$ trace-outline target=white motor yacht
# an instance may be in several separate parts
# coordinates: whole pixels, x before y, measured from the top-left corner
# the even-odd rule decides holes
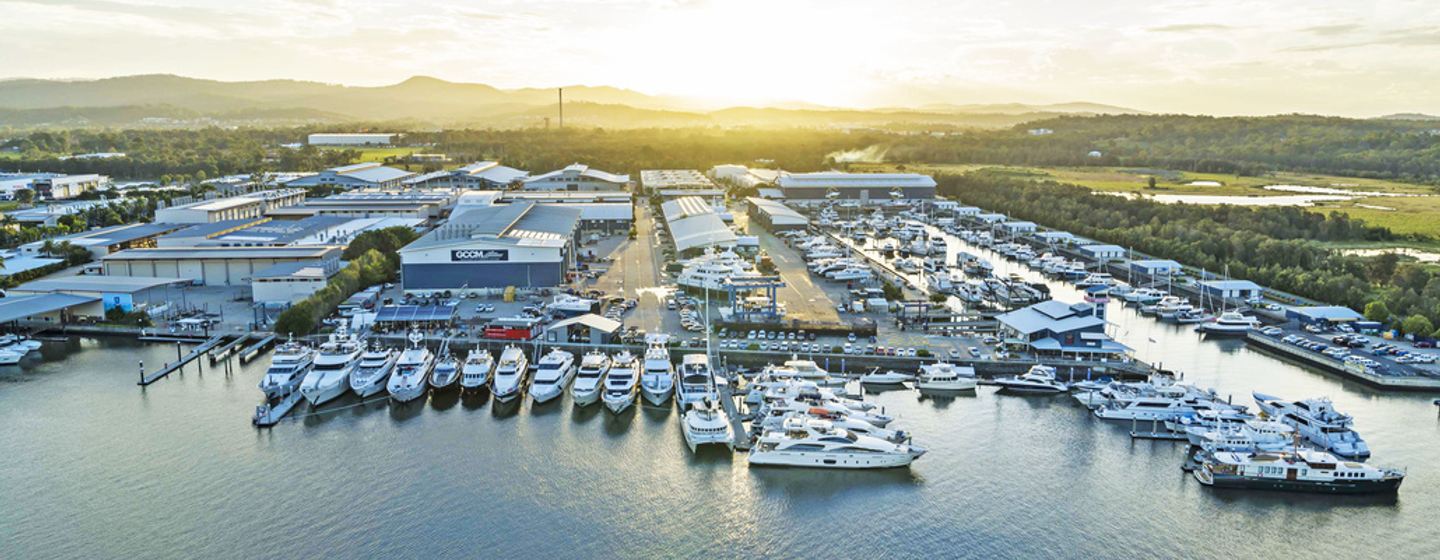
[[[1205,334],[1215,336],[1243,336],[1251,330],[1257,328],[1260,324],[1260,320],[1244,315],[1237,311],[1222,312],[1220,316],[1210,321],[1199,324],[1195,329]]]
[[[1287,401],[1278,397],[1253,391],[1252,396],[1261,410],[1272,419],[1294,427],[1302,437],[1320,448],[1345,457],[1363,460],[1371,455],[1368,445],[1353,428],[1353,418],[1349,415],[1338,412],[1328,398],[1309,399],[1297,401]]]
[[[878,438],[897,443],[904,443],[910,436],[904,431],[878,427],[861,419],[845,415],[807,411],[800,412],[784,409],[767,409],[763,415],[756,416],[752,421],[753,432],[757,435],[767,430],[782,429],[784,421],[791,418],[816,419],[831,422],[832,426],[854,433]]]
[[[313,365],[301,384],[300,391],[312,407],[319,406],[344,394],[349,387],[350,377],[358,365],[362,349],[357,337],[351,334],[343,325],[332,334],[327,341],[322,343],[313,361]]]
[[[668,335],[660,334],[647,335],[648,347],[644,355],[643,366],[640,383],[640,392],[649,403],[656,406],[665,405],[669,399],[673,390],[675,373],[668,349]]]
[[[362,398],[371,396],[385,389],[389,377],[398,359],[399,351],[373,346],[361,354],[359,363],[350,377],[350,388],[357,395]]]
[[[537,404],[548,402],[560,396],[573,377],[575,372],[574,355],[570,352],[558,349],[552,349],[538,360],[536,371],[530,385],[528,392],[533,402]]]
[[[269,399],[282,397],[298,390],[305,376],[311,369],[316,352],[307,346],[292,340],[285,343],[276,348],[272,356],[270,365],[260,382],[259,387]]]
[[[1329,453],[1313,450],[1256,453],[1219,452],[1212,454],[1192,474],[1202,485],[1224,488],[1289,491],[1341,494],[1395,493],[1407,474],[1401,470],[1375,467],[1361,463],[1343,460]]]
[[[586,353],[582,358],[574,382],[571,388],[572,402],[578,406],[587,406],[598,401],[603,391],[604,379],[611,366],[610,357],[602,351],[596,350]]]
[[[727,447],[733,447],[732,429],[728,416],[716,400],[706,399],[697,403],[684,413],[682,424],[682,431],[688,447],[693,453],[699,445],[723,445]]]
[[[459,382],[462,389],[467,390],[475,390],[486,386],[494,369],[495,363],[494,357],[491,352],[482,349],[478,347],[468,352],[461,368],[461,377]]]
[[[1152,288],[1139,288],[1120,296],[1127,304],[1146,305],[1151,305],[1156,303],[1169,294],[1164,291]]]
[[[528,374],[528,358],[523,349],[514,345],[508,345],[502,350],[492,378],[491,386],[492,394],[497,401],[506,402],[514,400],[522,393]]]
[[[703,354],[689,354],[682,356],[681,365],[676,371],[675,391],[677,404],[681,410],[706,400],[716,400],[717,396],[714,375],[708,355]]]
[[[401,354],[387,385],[391,397],[400,402],[412,401],[424,394],[427,386],[427,380],[434,363],[434,356],[424,344],[424,336],[417,331],[412,331],[408,337],[409,345]]]
[[[1242,407],[1237,407],[1220,402],[1192,397],[1180,398],[1154,397],[1139,397],[1119,406],[1102,405],[1092,412],[1096,417],[1107,420],[1142,421],[1165,421],[1195,415],[1203,411],[1213,411],[1226,420],[1235,421],[1242,421],[1249,416]]]
[[[598,302],[598,300],[579,297],[574,295],[561,293],[556,295],[552,301],[546,306],[552,313],[558,313],[569,316],[585,314],[593,312]]]
[[[896,387],[903,386],[904,383],[914,379],[915,378],[911,375],[891,370],[883,372],[876,370],[861,376],[860,381],[861,385],[869,387]]]
[[[1033,366],[1025,374],[1018,376],[1000,377],[995,379],[994,383],[1002,389],[1010,392],[1021,393],[1061,393],[1068,390],[1067,385],[1056,380],[1054,368],[1038,364]]]
[[[923,394],[943,394],[973,391],[977,388],[977,381],[974,368],[969,366],[958,366],[944,362],[920,365],[920,373],[915,387]]]
[[[925,453],[924,449],[857,434],[836,428],[831,423],[821,420],[793,418],[786,421],[782,429],[766,431],[758,439],[748,456],[749,463],[755,465],[850,469],[886,468],[907,466]]]
[[[616,414],[622,412],[634,403],[639,383],[640,371],[638,362],[635,356],[629,352],[623,350],[612,358],[610,370],[605,378],[602,398],[607,409]]]
[[[765,373],[766,377],[774,379],[792,379],[812,382],[821,385],[828,385],[837,386],[844,385],[846,379],[837,377],[831,377],[827,370],[820,367],[812,360],[804,360],[792,355],[792,359],[785,361],[781,366],[769,366]]]

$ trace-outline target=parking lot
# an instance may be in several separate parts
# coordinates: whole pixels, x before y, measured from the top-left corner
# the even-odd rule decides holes
[[[1305,329],[1269,327],[1261,333],[1285,344],[1317,353],[1342,364],[1357,364],[1368,368],[1375,373],[1383,375],[1408,376],[1420,375],[1440,377],[1440,353],[1433,348],[1422,348],[1404,340],[1387,340],[1379,336],[1334,330],[1327,332],[1316,329]]]

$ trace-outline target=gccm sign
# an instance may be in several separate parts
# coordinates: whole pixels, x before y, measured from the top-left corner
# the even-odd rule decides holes
[[[508,261],[508,250],[488,249],[459,249],[451,251],[451,260],[454,262],[477,262]]]

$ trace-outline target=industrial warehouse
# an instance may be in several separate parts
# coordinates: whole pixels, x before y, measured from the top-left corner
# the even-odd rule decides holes
[[[489,290],[511,287],[528,288],[561,286],[575,265],[575,238],[578,232],[581,210],[561,206],[521,202],[471,210],[458,216],[400,250],[402,287],[407,293],[444,291]]]
[[[934,199],[936,192],[936,181],[930,176],[911,173],[868,173],[816,172],[818,173],[782,174],[775,180],[786,200],[816,202],[834,198],[867,201],[900,200],[913,201]]]

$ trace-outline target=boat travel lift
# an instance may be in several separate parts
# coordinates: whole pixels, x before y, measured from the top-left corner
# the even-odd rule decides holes
[[[728,296],[730,320],[742,322],[768,322],[780,319],[777,298],[777,290],[785,285],[779,276],[763,276],[759,277],[731,278],[726,279],[723,284]],[[763,305],[757,306],[746,305],[746,295],[758,290],[763,290],[765,301]]]

